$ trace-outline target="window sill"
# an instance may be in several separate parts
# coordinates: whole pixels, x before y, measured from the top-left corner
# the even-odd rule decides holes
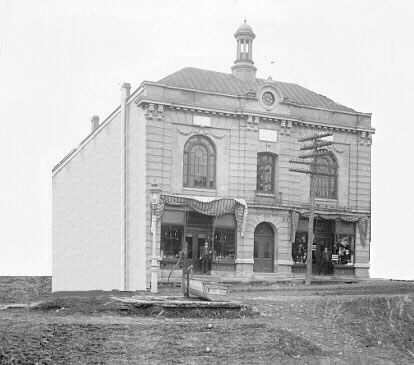
[[[315,202],[321,204],[333,205],[333,204],[337,205],[338,203],[338,199],[336,198],[319,198],[315,197]]]
[[[217,195],[217,191],[216,189],[200,188],[193,188],[183,187],[182,191],[185,193],[194,194],[194,193],[202,195],[216,196]]]
[[[256,190],[255,192],[256,196],[273,197],[277,194],[274,192],[268,192],[260,191]]]

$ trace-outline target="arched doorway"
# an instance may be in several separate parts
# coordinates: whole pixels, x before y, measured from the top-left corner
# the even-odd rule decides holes
[[[253,272],[263,272],[272,273],[274,266],[274,233],[272,227],[267,223],[260,223],[256,228],[254,234],[254,261]]]

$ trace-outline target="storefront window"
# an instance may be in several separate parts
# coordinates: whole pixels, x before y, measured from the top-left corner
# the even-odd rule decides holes
[[[307,233],[299,232],[297,232],[295,237],[295,241],[292,245],[292,258],[294,263],[297,264],[306,263],[307,249]]]
[[[179,258],[179,253],[182,246],[183,228],[182,226],[166,225],[162,225],[161,230],[161,256],[163,259],[174,258]]]
[[[334,254],[338,256],[337,260],[338,264],[347,265],[354,265],[355,239],[354,235],[344,234],[337,234],[334,247]]]
[[[234,230],[216,228],[214,238],[214,248],[213,259],[217,261],[226,260],[235,260],[235,235]]]

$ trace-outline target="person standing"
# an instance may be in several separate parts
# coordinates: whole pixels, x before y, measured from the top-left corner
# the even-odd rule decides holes
[[[207,273],[207,271],[209,267],[209,261],[211,251],[210,251],[208,242],[205,242],[203,249],[202,247],[201,263],[202,271],[203,273]]]
[[[331,259],[331,254],[328,248],[329,247],[325,247],[323,252],[322,255],[322,270],[323,274],[327,275],[330,271]]]

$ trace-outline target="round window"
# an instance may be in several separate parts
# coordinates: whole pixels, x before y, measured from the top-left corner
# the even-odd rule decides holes
[[[262,100],[265,105],[270,106],[275,103],[275,98],[272,92],[266,91],[262,96]]]

